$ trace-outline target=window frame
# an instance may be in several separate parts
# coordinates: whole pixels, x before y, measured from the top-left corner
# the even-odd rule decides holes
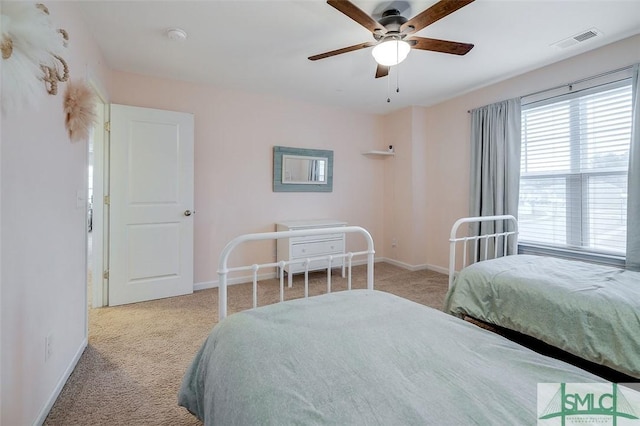
[[[589,177],[600,176],[626,175],[628,180],[628,171],[613,170],[595,171],[591,170],[579,171],[581,142],[580,135],[570,131],[570,166],[568,171],[564,173],[539,173],[523,177],[521,169],[520,180],[535,179],[564,179],[567,190],[566,201],[566,247],[561,247],[554,245],[531,241],[524,241],[518,240],[518,254],[531,254],[552,256],[620,267],[624,267],[626,255],[599,250],[585,248],[579,244],[589,240],[588,196],[589,190]],[[623,75],[605,82],[601,81],[575,91],[568,85],[566,93],[556,94],[547,97],[535,99],[529,102],[522,98],[522,117],[530,109],[558,103],[569,100],[571,108],[576,108],[579,102],[571,102],[585,96],[632,85],[631,75]],[[571,125],[569,129],[573,130],[577,126]],[[579,198],[570,194],[579,193]],[[580,116],[571,114],[570,118]],[[523,148],[522,155],[527,151]]]

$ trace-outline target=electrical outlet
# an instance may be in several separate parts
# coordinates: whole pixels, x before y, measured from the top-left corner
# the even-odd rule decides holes
[[[395,246],[396,248],[398,244],[398,240],[395,238],[393,238],[391,244],[391,246],[395,248]]]
[[[51,357],[53,352],[52,341],[52,333],[49,333],[45,338],[45,361],[48,361]]]

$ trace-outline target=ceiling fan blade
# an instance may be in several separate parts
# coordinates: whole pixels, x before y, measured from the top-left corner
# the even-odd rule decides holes
[[[308,59],[313,61],[345,53],[365,48],[370,47],[376,44],[375,42],[367,42],[343,48],[311,56]]]
[[[390,67],[388,66],[378,64],[377,67],[375,77],[376,78],[384,77],[388,75]]]
[[[416,32],[452,13],[474,1],[475,0],[442,0],[410,19],[400,27],[401,32],[405,34],[411,34]]]
[[[475,46],[472,44],[448,41],[430,38],[416,37],[411,37],[406,39],[413,49],[425,50],[458,55],[465,55]]]
[[[370,16],[348,0],[327,0],[327,3],[364,27],[373,33],[377,31],[385,31],[384,27],[381,25]]]

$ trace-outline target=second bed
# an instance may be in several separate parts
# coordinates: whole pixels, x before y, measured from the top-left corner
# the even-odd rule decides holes
[[[445,302],[445,311],[462,318],[466,316],[530,336],[591,362],[609,367],[632,377],[640,378],[640,273],[607,266],[550,257],[527,255],[510,255],[474,263],[461,270],[453,281]]]

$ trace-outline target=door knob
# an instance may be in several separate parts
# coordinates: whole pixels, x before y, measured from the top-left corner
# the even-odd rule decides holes
[[[184,213],[185,216],[189,216],[193,213],[189,210],[186,210]]]

